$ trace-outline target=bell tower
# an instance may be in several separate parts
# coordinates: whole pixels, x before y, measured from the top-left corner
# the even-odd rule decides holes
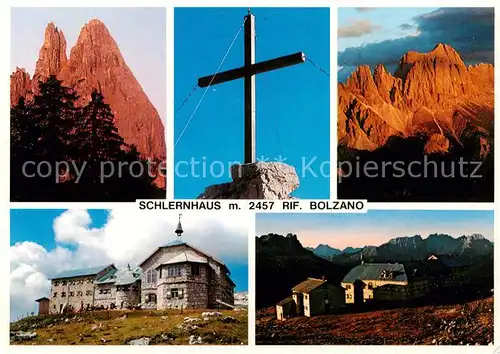
[[[182,214],[179,214],[178,223],[175,232],[177,235],[179,241],[181,241],[181,238],[183,233],[183,229],[181,223],[181,218]]]

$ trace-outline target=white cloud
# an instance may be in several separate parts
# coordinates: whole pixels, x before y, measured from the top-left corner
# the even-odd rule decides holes
[[[338,27],[338,37],[343,38],[356,37],[360,37],[373,32],[380,30],[382,26],[374,25],[369,19],[350,19],[347,25],[342,25]]]
[[[29,241],[20,242],[10,247],[11,267],[10,279],[11,287],[11,321],[23,314],[35,311],[35,299],[49,295],[50,287],[49,278],[60,270],[100,265],[112,263],[119,267],[128,264],[135,265],[147,257],[159,246],[176,239],[175,230],[179,216],[172,212],[164,212],[138,211],[135,207],[110,210],[105,225],[99,228],[91,228],[92,220],[90,214],[85,210],[66,210],[53,221],[54,238],[58,246],[49,251],[35,242]],[[184,229],[183,240],[225,262],[236,262],[247,263],[247,247],[249,219],[247,214],[216,212],[189,212],[182,215],[182,224]]]

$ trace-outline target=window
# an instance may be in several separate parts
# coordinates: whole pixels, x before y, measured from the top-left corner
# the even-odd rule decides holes
[[[66,292],[62,292],[61,297],[66,297]]]
[[[373,286],[371,282],[369,283],[368,284],[368,289],[373,289]]]
[[[74,292],[70,292],[69,295],[71,297],[75,296],[74,295]]]
[[[308,306],[304,306],[304,308],[307,312],[308,309]]]
[[[86,292],[87,297],[88,296],[92,295],[92,291],[88,290]]]
[[[172,265],[174,266],[169,266],[167,271],[168,275],[168,277],[172,277],[181,276],[181,266],[177,265]]]
[[[200,268],[199,264],[191,264],[191,275],[195,276],[200,275]]]
[[[54,298],[57,297],[57,292],[54,292],[53,296]]]
[[[66,281],[62,281],[62,285],[64,286],[68,284],[67,283]]]
[[[58,281],[54,282],[53,286],[54,285],[55,286],[59,286],[59,282]]]
[[[82,291],[78,291],[77,294],[77,296],[83,296],[83,292]]]
[[[151,269],[146,272],[146,283],[150,284],[153,283],[153,284],[157,282],[157,271],[153,269]]]
[[[306,300],[308,299],[308,295],[306,293],[304,296],[305,301]]]
[[[351,285],[347,284],[349,285],[346,285],[346,289],[351,289]]]
[[[173,288],[172,290],[171,288],[171,298],[178,298],[179,296],[179,292],[177,288]]]
[[[123,289],[123,291],[128,292],[126,291],[130,291],[130,290],[129,286],[124,286]]]

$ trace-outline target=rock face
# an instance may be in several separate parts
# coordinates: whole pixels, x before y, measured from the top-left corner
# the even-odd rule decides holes
[[[55,75],[68,87],[74,87],[80,97],[80,104],[86,104],[90,99],[91,92],[95,89],[100,90],[113,112],[118,130],[126,143],[136,145],[139,152],[146,158],[165,160],[166,154],[164,135],[164,126],[156,109],[151,103],[126,63],[117,45],[105,25],[99,20],[93,19],[82,28],[76,44],[71,50],[69,60],[66,54],[66,42],[63,32],[52,23],[48,23],[45,33],[45,38],[39,54],[33,79],[22,69],[17,69],[11,76],[11,105],[17,104],[19,97],[23,96],[29,99],[36,93],[38,80],[44,80],[50,75]],[[165,185],[165,181],[157,181],[159,185]]]
[[[450,138],[458,142],[476,132],[486,135],[493,133],[494,81],[494,67],[489,64],[466,66],[459,55],[452,47],[440,43],[429,53],[408,52],[402,57],[394,74],[389,74],[381,64],[376,67],[373,74],[368,66],[359,66],[344,83],[338,84],[338,137],[339,143],[348,147],[361,150],[373,150],[386,144],[391,136],[405,137],[423,135],[431,138],[427,148],[428,152],[446,152],[451,145],[446,141]]]
[[[299,181],[294,167],[281,163],[274,162],[270,163],[258,162],[249,164],[235,165],[231,166],[231,174],[233,182],[209,186],[205,190],[197,199],[293,199],[290,195],[299,185]]]

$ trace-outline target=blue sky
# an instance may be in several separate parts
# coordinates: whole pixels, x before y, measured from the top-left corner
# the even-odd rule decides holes
[[[373,68],[376,64],[384,64],[389,72],[393,73],[399,60],[407,51],[427,52],[433,49],[440,42],[450,45],[456,49],[466,64],[493,63],[494,57],[494,8],[339,8],[338,13],[338,81],[344,81],[356,67],[362,64],[367,64]]]
[[[259,236],[264,234],[273,233],[284,235],[292,233],[297,235],[303,246],[315,247],[319,244],[327,244],[335,248],[342,249],[349,246],[360,247],[367,245],[377,246],[394,237],[420,235],[424,238],[433,233],[443,233],[456,237],[478,233],[493,241],[493,211],[448,211],[442,210],[425,211],[403,210],[372,210],[362,214],[256,214],[256,234]]]
[[[32,76],[34,71],[40,48],[43,44],[45,27],[49,22],[53,22],[64,33],[67,43],[68,58],[72,47],[76,42],[82,26],[94,18],[98,18],[104,23],[117,43],[126,62],[162,118],[165,119],[166,101],[166,16],[164,8],[13,8],[11,20],[11,61],[10,68],[13,72],[17,66],[26,69]]]
[[[307,62],[299,65],[257,75],[256,80],[256,125],[257,157],[263,156],[273,161],[281,156],[287,158],[284,162],[294,166],[298,172],[301,185],[294,195],[300,198],[329,198],[329,177],[320,177],[319,166],[323,161],[329,161],[329,133],[330,129],[329,104],[329,77]],[[209,172],[211,165],[217,167],[213,174],[207,173],[204,179],[200,165],[194,171],[202,177],[194,177],[187,167],[180,167],[175,179],[175,198],[195,198],[209,185],[230,181],[228,166],[231,162],[243,160],[243,80],[236,80],[211,87],[185,133],[175,148],[175,163],[193,160],[205,163]],[[247,12],[247,8],[176,8],[175,13],[175,98],[174,105],[176,110],[201,76],[213,74],[241,24]],[[256,60],[261,61],[301,51],[322,67],[329,71],[329,9],[256,8],[252,10],[256,17]],[[184,107],[176,114],[174,122],[175,142],[182,131],[202,94],[203,89],[198,89]],[[222,71],[243,65],[243,37],[241,33],[224,63]],[[303,177],[301,172],[302,157],[306,164],[315,157],[313,168],[318,178],[305,171]],[[189,174],[187,178],[178,175]]]
[[[11,246],[18,242],[27,241],[32,241],[37,243],[50,251],[56,247],[56,243],[53,228],[54,219],[62,214],[65,211],[62,209],[11,209],[10,214],[11,219],[10,231],[11,229],[10,242]],[[108,210],[88,210],[92,220],[90,227],[99,228],[105,225],[107,218]]]

